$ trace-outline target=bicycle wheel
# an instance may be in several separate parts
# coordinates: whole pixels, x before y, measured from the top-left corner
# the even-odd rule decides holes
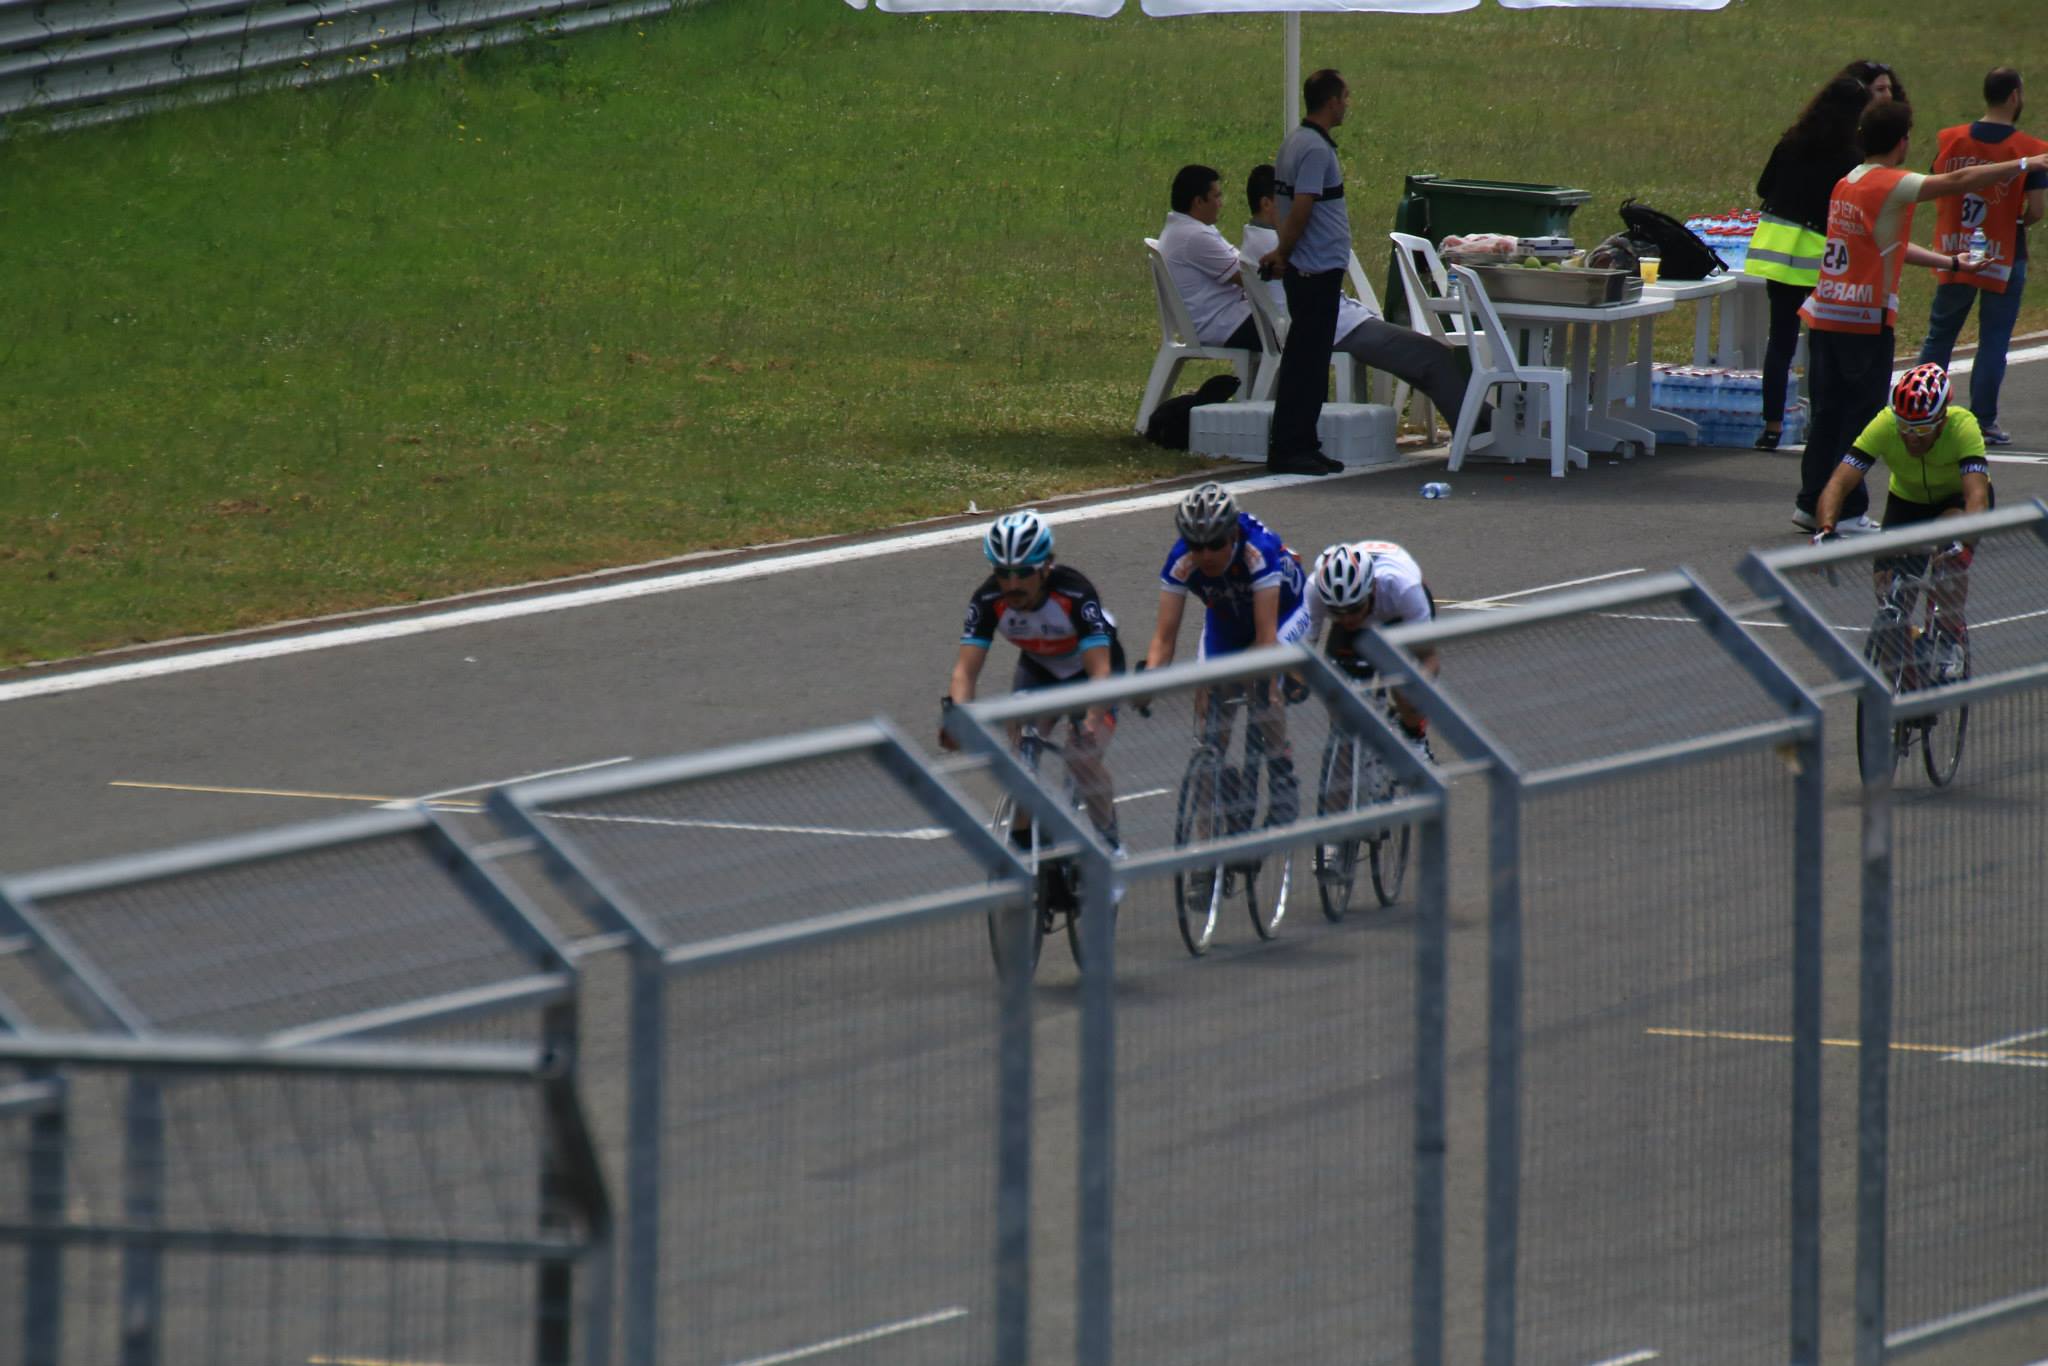
[[[1375,892],[1382,906],[1392,906],[1399,899],[1408,865],[1413,827],[1405,825],[1393,831],[1383,833],[1370,841],[1370,870]]]
[[[1959,766],[1968,727],[1969,707],[1965,705],[1956,708],[1953,713],[1936,713],[1927,718],[1928,724],[1923,736],[1923,761],[1929,779],[1936,787],[1945,787],[1952,781]],[[1970,678],[1968,643],[1966,638],[1962,643],[1964,655],[1962,672],[1953,682]]]
[[[1026,854],[1024,860],[1034,873],[1031,905],[990,912],[987,918],[991,950],[998,972],[1006,977],[1012,971],[1020,971],[1028,977],[1034,974],[1041,955],[1046,926],[1047,878],[1050,870],[1040,867],[1036,855]],[[999,801],[991,825],[998,838],[1008,840],[1015,811],[1014,799],[1006,795]],[[1028,919],[1022,949],[1017,948],[1016,918]]]
[[[1256,931],[1262,940],[1274,939],[1286,911],[1291,890],[1294,855],[1291,847],[1265,856],[1244,878],[1245,903]]]
[[[1175,831],[1175,847],[1208,842],[1222,835],[1224,828],[1221,795],[1222,757],[1213,747],[1201,746],[1191,758],[1179,791]],[[1224,884],[1223,865],[1219,862],[1174,874],[1176,915],[1181,935],[1189,952],[1196,957],[1205,953],[1213,935]]]
[[[1318,842],[1313,853],[1313,866],[1323,913],[1332,923],[1342,922],[1349,910],[1356,880],[1361,840],[1350,839],[1332,843]],[[1318,776],[1317,815],[1324,816],[1356,809],[1358,801],[1357,741],[1334,735],[1326,742]],[[1333,791],[1333,780],[1343,758],[1349,756],[1349,772],[1341,791]]]

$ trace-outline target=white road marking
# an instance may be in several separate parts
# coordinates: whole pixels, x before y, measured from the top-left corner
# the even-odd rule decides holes
[[[1562,589],[1586,585],[1644,572],[1642,568],[1630,568],[1476,599],[1447,601],[1441,605],[1468,610],[1490,610],[1498,605],[1515,599]]]
[[[2048,463],[2048,454],[2023,453],[1987,454],[1986,459],[1992,462],[2040,465]]]
[[[1606,1359],[1591,1364],[1591,1366],[1638,1366],[1658,1359],[1660,1355],[1656,1350],[1643,1349],[1632,1353]]]
[[[734,1366],[780,1366],[785,1363],[822,1355],[882,1338],[966,1317],[970,1311],[957,1306],[917,1317],[879,1326],[858,1333],[773,1355],[751,1358]]]
[[[2008,364],[2021,364],[2036,360],[2048,358],[2048,343],[2009,351],[2007,357]],[[1951,377],[1969,373],[1973,368],[1974,356],[1953,359],[1947,368]],[[1896,380],[1909,366],[1895,372],[1892,379]]]
[[[1115,798],[1115,803],[1120,804],[1150,797],[1167,795],[1170,790],[1166,788],[1155,788],[1127,794]]]
[[[388,804],[395,807],[409,805],[413,801],[428,803],[473,792],[549,777],[562,775],[630,762],[632,756],[618,756],[613,758],[529,773],[515,777],[476,783],[426,794],[414,799],[398,801]]]
[[[2015,1046],[2048,1036],[2048,1027],[2026,1031],[1983,1045],[1954,1052],[1944,1057],[1945,1061],[2032,1067],[2048,1067],[2048,1058],[2036,1050],[2023,1052],[2018,1057],[2009,1052]]]
[[[630,581],[546,593],[412,617],[323,630],[57,674],[0,683],[0,703],[297,654],[418,636],[457,628],[660,595],[746,579],[832,566],[914,550],[977,541],[986,532],[982,525],[961,525],[858,543],[778,555]],[[1177,505],[1184,491],[1174,489],[1058,511],[1057,520],[1062,526]],[[1255,493],[1310,482],[1316,476],[1265,476],[1230,484],[1234,493]],[[1360,468],[1321,478],[1322,483],[1404,467],[1398,464]]]
[[[1609,619],[1659,622],[1698,625],[1699,621],[1695,617],[1666,615],[1602,612],[1594,615]],[[1771,621],[1758,621],[1738,618],[1738,624],[1749,627],[1786,629],[1787,623]]]

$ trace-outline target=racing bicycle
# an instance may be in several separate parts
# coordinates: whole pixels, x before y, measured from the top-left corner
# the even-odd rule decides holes
[[[1339,841],[1317,843],[1312,859],[1323,913],[1332,923],[1344,920],[1353,898],[1361,852],[1366,853],[1373,890],[1381,906],[1391,906],[1399,899],[1408,866],[1413,834],[1412,825],[1404,824]],[[1318,779],[1317,814],[1324,817],[1391,801],[1408,794],[1406,786],[1382,757],[1355,735],[1334,731],[1325,743]],[[1421,750],[1429,758],[1426,739]]]
[[[1953,543],[1938,550],[1888,557],[1879,567],[1892,569],[1891,581],[1866,640],[1864,657],[1888,683],[1894,697],[1964,681],[1970,677],[1969,639],[1958,614],[1945,609],[1936,588],[1962,570],[1961,546]],[[1930,781],[1939,788],[1950,784],[1959,766],[1968,727],[1969,709],[1967,705],[1894,722],[1890,757],[1894,770],[1917,746]],[[1859,771],[1867,777],[1874,771],[1874,759],[1864,753],[1863,704],[1859,699],[1857,711],[1857,747]],[[1924,608],[1924,621],[1916,622],[1916,609]]]
[[[999,973],[1007,975],[1013,968],[1029,976],[1035,973],[1046,937],[1063,927],[1076,967],[1084,967],[1080,923],[1083,901],[1078,860],[1048,853],[1051,843],[1035,815],[1028,815],[1028,837],[1016,843],[1019,856],[1032,875],[1033,893],[1029,906],[991,912],[987,918],[991,948]],[[1034,721],[1022,724],[1015,748],[1019,761],[1036,777],[1047,754],[1064,758],[1064,749],[1042,733]],[[1016,797],[1006,792],[998,802],[990,826],[999,839],[1010,840],[1018,815]],[[1062,787],[1066,802],[1086,821],[1087,807],[1070,771]],[[1020,959],[1011,961],[1017,954],[1012,916],[1030,916]]]
[[[1265,712],[1277,703],[1270,695],[1270,683],[1257,684],[1258,702],[1244,684],[1207,690],[1201,739],[1190,758],[1178,794],[1174,846],[1198,845],[1249,832],[1258,821],[1261,775],[1266,775],[1266,825],[1284,823],[1274,809],[1278,795],[1266,757]],[[1249,859],[1218,859],[1214,864],[1176,873],[1174,880],[1176,914],[1182,939],[1191,955],[1203,956],[1211,941],[1221,908],[1240,891],[1258,937],[1271,940],[1285,915],[1292,880],[1293,852],[1288,850]],[[1245,713],[1240,761],[1233,762],[1228,755],[1232,727],[1225,723],[1238,711]]]

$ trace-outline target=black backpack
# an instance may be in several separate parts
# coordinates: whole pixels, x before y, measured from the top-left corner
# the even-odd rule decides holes
[[[1655,209],[1638,204],[1631,198],[1623,201],[1619,211],[1630,238],[1658,252],[1661,258],[1659,279],[1676,281],[1691,281],[1704,279],[1717,270],[1727,268],[1718,255],[1682,223]]]
[[[1146,437],[1155,443],[1172,449],[1187,450],[1190,444],[1191,412],[1194,407],[1229,401],[1241,384],[1234,374],[1212,376],[1193,392],[1165,400],[1155,408],[1147,423]]]

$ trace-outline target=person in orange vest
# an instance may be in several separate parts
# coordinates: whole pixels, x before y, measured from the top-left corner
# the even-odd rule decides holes
[[[1827,240],[1816,287],[1800,311],[1810,333],[1808,381],[1813,413],[1801,464],[1802,481],[1791,520],[1805,532],[1817,530],[1816,503],[1850,442],[1887,403],[1893,368],[1898,280],[1906,262],[1960,273],[1983,263],[1960,252],[1936,252],[1910,242],[1913,212],[1919,202],[1987,189],[2028,173],[2027,156],[1924,176],[1901,169],[1909,151],[1912,107],[1895,101],[1874,101],[1861,116],[1858,137],[1866,160],[1836,183],[1829,202]],[[1880,529],[1867,515],[1868,495],[1859,483],[1846,500],[1835,530],[1852,534]]]
[[[1979,420],[1986,445],[2008,445],[2012,439],[1998,424],[1998,402],[2010,339],[2019,313],[2027,270],[2026,228],[2048,213],[2048,161],[2035,166],[2035,159],[2048,156],[2048,143],[2016,130],[2024,102],[2020,72],[2007,66],[1991,70],[1984,79],[1985,115],[1978,121],[1941,130],[1932,169],[1939,173],[1991,162],[2019,153],[2028,157],[2031,167],[2022,181],[1992,186],[1980,192],[1942,200],[1937,209],[1936,251],[1963,253],[1974,231],[1982,229],[1986,239],[1986,260],[1975,272],[1941,272],[1918,362],[1949,366],[1955,340],[1973,305],[1979,301],[1979,344],[1971,371],[1969,408]]]

